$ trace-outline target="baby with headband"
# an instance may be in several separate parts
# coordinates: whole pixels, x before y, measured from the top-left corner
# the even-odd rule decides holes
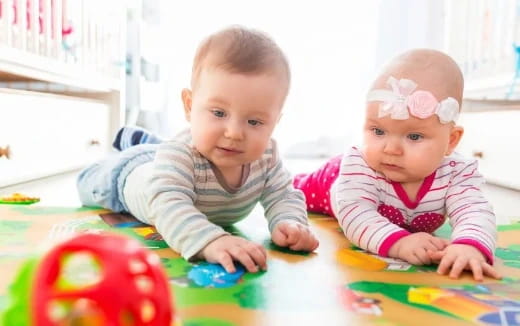
[[[463,92],[463,75],[454,60],[441,52],[427,49],[416,49],[404,53],[392,60],[375,80],[367,96],[362,147],[351,147],[346,153],[330,160],[319,169],[309,174],[299,174],[294,179],[294,186],[304,192],[308,210],[336,217],[347,238],[356,246],[377,254],[401,259],[416,265],[439,263],[437,272],[457,279],[464,270],[470,270],[475,280],[482,281],[484,275],[501,278],[493,266],[496,238],[496,222],[492,207],[480,189],[483,179],[477,170],[477,161],[465,159],[453,152],[463,134],[463,128],[456,124]],[[443,224],[448,217],[452,228],[451,240],[447,240],[434,236],[433,232]]]

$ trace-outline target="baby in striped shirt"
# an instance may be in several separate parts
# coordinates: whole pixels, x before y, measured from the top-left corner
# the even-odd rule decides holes
[[[223,228],[241,220],[251,212],[259,201],[263,206],[272,240],[277,245],[300,251],[312,251],[318,247],[318,241],[309,229],[303,193],[292,186],[292,177],[284,167],[277,150],[277,146],[271,135],[280,118],[283,105],[289,89],[290,71],[285,55],[272,39],[259,31],[235,26],[220,31],[208,37],[197,50],[192,69],[191,89],[183,89],[182,96],[185,116],[191,127],[170,141],[163,141],[144,130],[125,127],[117,135],[114,145],[120,152],[83,170],[78,177],[78,190],[83,204],[101,206],[117,212],[129,212],[141,221],[155,226],[168,245],[187,259],[201,259],[220,264],[229,272],[236,271],[234,261],[239,261],[250,273],[267,268],[266,250],[262,245],[229,233]]]
[[[408,51],[392,60],[375,80],[367,96],[362,146],[350,148],[346,153],[330,160],[313,173],[296,175],[294,186],[304,192],[309,211],[327,214],[336,217],[347,238],[359,247],[382,256],[399,258],[416,265],[439,263],[437,272],[457,279],[465,269],[472,271],[475,280],[482,280],[484,275],[501,278],[493,266],[496,237],[496,222],[492,207],[480,189],[483,179],[477,169],[477,162],[453,153],[463,134],[463,128],[456,124],[463,93],[463,76],[457,64],[448,56],[438,51],[426,49],[417,49]],[[433,232],[445,222],[448,216],[453,231],[450,241],[434,236]]]

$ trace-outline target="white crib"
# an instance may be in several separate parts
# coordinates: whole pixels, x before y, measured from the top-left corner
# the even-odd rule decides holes
[[[109,140],[124,121],[124,85],[125,31],[126,9],[122,0],[0,0],[0,187],[30,180],[79,168],[106,154],[110,147]]]

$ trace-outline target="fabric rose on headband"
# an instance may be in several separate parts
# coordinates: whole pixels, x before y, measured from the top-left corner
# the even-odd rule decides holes
[[[435,97],[431,92],[424,90],[420,90],[414,91],[418,85],[410,79],[402,79],[398,80],[391,75],[386,83],[391,87],[391,90],[385,89],[373,89],[367,95],[367,101],[381,101],[378,113],[379,118],[390,115],[391,119],[401,120],[405,120],[409,118],[409,114],[420,119],[424,119],[437,114],[441,123],[445,124],[457,120],[459,113],[459,102],[450,96],[439,103]]]
[[[451,97],[448,97],[440,103],[438,107],[436,112],[439,117],[441,123],[447,123],[451,121],[456,121],[458,117],[459,113],[459,105],[458,101]]]
[[[423,119],[427,118],[434,114],[439,104],[437,100],[431,93],[426,91],[418,90],[412,94],[408,97],[407,102],[410,112],[414,116]]]

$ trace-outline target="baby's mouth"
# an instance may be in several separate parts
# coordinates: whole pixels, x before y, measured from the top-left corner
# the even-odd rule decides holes
[[[233,153],[238,154],[243,152],[239,150],[231,147],[218,147],[216,148],[227,153]]]
[[[397,165],[393,164],[386,163],[382,163],[382,164],[385,168],[394,169],[401,169],[401,167]]]

